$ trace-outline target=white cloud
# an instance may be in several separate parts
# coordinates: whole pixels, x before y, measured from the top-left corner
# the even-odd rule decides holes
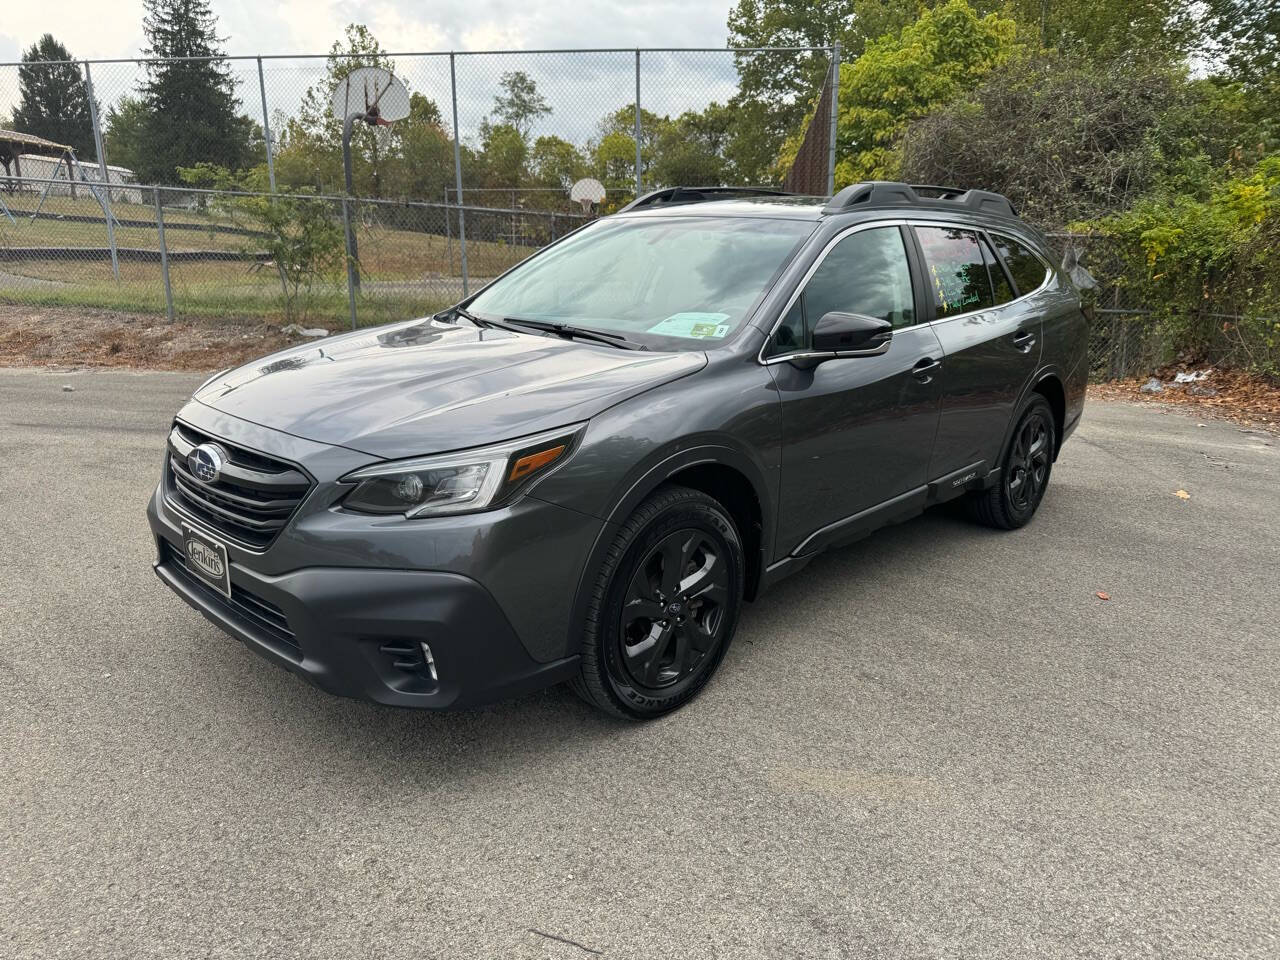
[[[723,46],[729,0],[705,0],[691,3],[660,0],[639,4],[607,0],[577,0],[571,5],[520,0],[444,0],[430,5],[414,0],[212,0],[228,53],[240,55],[324,53],[350,22],[366,23],[386,48],[397,51],[558,48],[562,47]],[[51,32],[79,58],[112,58],[137,56],[143,45],[141,0],[62,0],[54,6],[31,2],[9,4],[0,23],[0,57],[14,59],[43,33]]]
[[[521,0],[439,0],[431,5],[406,0],[212,0],[227,53],[235,56],[325,54],[349,23],[365,23],[385,48],[393,52],[422,51],[533,50],[559,48],[724,47],[729,0],[695,3],[662,0],[641,4],[604,0],[577,0],[571,5]],[[501,72],[521,68],[532,75],[554,110],[534,130],[581,142],[592,134],[601,118],[634,98],[634,56],[626,52],[612,54],[469,56],[458,58],[459,111],[464,136],[473,136],[490,105]],[[137,57],[143,45],[141,0],[60,0],[55,18],[47,5],[20,3],[0,21],[0,60],[15,59],[44,32],[51,32],[80,59]],[[737,82],[729,54],[648,54],[642,61],[642,102],[646,109],[672,114],[729,97]],[[295,112],[304,90],[323,76],[324,60],[268,59],[264,65],[270,111]],[[411,87],[435,99],[447,118],[449,107],[448,58],[397,58],[397,70]],[[144,72],[132,63],[94,67],[95,92],[104,109],[136,90]],[[256,118],[261,114],[255,63],[247,60],[233,65],[245,111]],[[17,100],[16,70],[0,67],[0,115]]]

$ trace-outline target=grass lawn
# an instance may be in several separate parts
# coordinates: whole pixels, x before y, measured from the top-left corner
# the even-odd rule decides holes
[[[357,310],[361,324],[380,323],[437,310],[461,297],[460,247],[456,238],[362,222],[357,231],[363,286]],[[121,261],[119,281],[113,277],[109,259],[0,260],[0,303],[102,307],[124,311],[164,313],[165,303],[159,263]],[[271,266],[242,261],[170,262],[170,273],[176,313],[188,317],[239,317],[285,321],[285,307],[277,274]],[[23,218],[21,210],[33,211],[39,198],[26,193],[4,198],[17,222],[0,217],[0,248],[59,247],[104,250],[108,245],[105,224]],[[166,229],[166,247],[171,251],[224,251],[250,254],[265,249],[256,237],[210,230]],[[533,247],[468,240],[468,272],[475,285],[506,270],[535,251]],[[308,322],[345,325],[348,314],[344,275],[318,278],[304,316],[294,318]],[[165,222],[255,228],[251,219],[225,212],[165,209]],[[158,251],[158,234],[154,228],[121,226],[114,231],[117,247]],[[101,217],[101,209],[93,198],[52,197],[46,203],[43,212]],[[116,203],[111,206],[118,219],[155,221],[153,206]],[[493,224],[479,223],[477,229],[493,229]]]

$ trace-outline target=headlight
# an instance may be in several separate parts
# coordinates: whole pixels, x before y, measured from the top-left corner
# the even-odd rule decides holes
[[[503,504],[534,479],[545,475],[569,455],[584,425],[580,424],[538,435],[470,451],[378,464],[344,476],[343,481],[358,484],[341,503],[345,509],[363,513],[383,515],[400,514],[410,518],[482,511]]]

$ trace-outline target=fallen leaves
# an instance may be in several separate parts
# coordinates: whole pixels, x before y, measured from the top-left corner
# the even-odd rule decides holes
[[[1140,388],[1151,379],[1150,374],[1136,379],[1089,385],[1090,395],[1106,399],[1136,400],[1142,403],[1193,406],[1239,423],[1275,431],[1280,428],[1280,386],[1264,378],[1241,371],[1214,368],[1203,380],[1180,383],[1175,382],[1178,373],[1203,373],[1194,365],[1183,364],[1163,368],[1155,372],[1155,379],[1160,381],[1162,389],[1159,393],[1141,393]]]

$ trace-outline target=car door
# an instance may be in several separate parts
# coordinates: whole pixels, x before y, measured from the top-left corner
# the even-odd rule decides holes
[[[929,472],[931,480],[968,467],[991,469],[997,461],[1015,406],[1039,364],[1041,315],[1031,298],[1018,298],[1007,271],[994,252],[987,234],[978,228],[919,223],[913,228],[928,281],[934,320],[932,326],[945,352],[939,379],[941,386],[940,419]]]
[[[942,349],[928,324],[921,324],[918,302],[924,295],[920,274],[909,267],[915,256],[905,226],[872,224],[855,228],[832,240],[788,304],[761,354],[773,375],[782,405],[782,444],[777,556],[808,552],[836,539],[857,516],[925,485],[938,419],[939,388],[935,375]],[[894,325],[888,348],[879,354],[841,357],[815,363],[809,346],[813,327],[830,310],[874,316]]]

